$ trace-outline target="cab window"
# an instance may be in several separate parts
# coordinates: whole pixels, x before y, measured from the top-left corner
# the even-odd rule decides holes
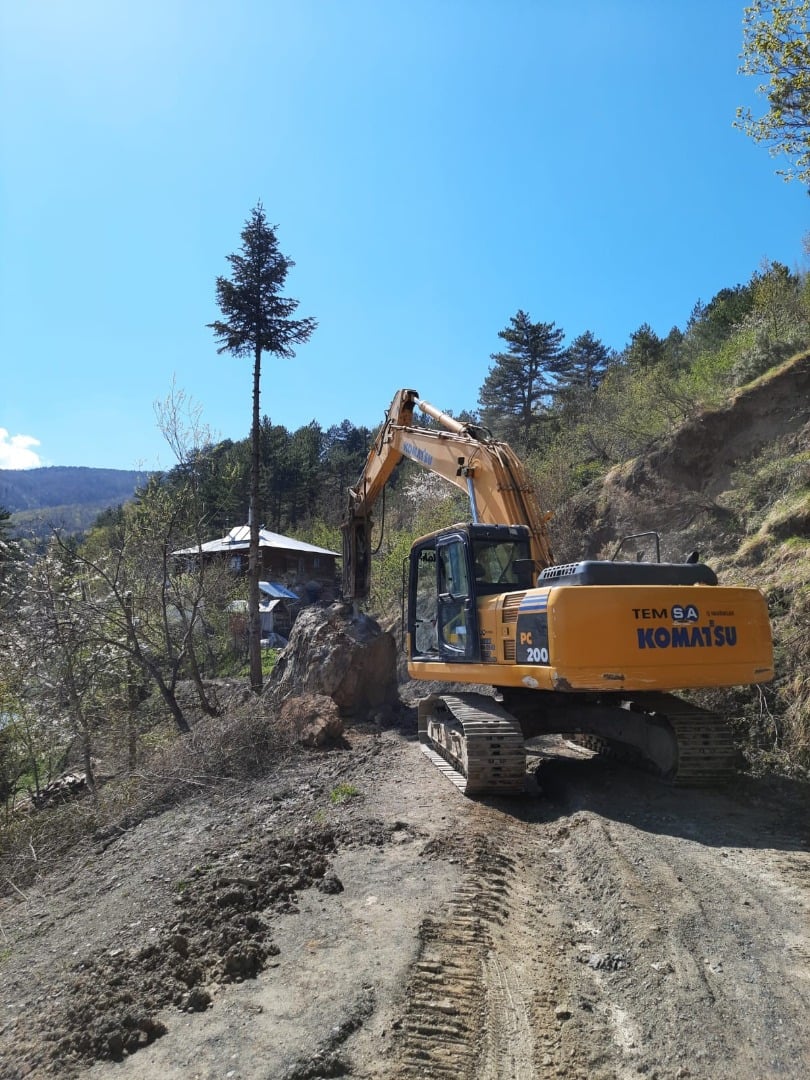
[[[416,578],[414,596],[414,651],[418,656],[438,651],[437,619],[437,557],[435,547],[427,547],[420,550],[416,563]]]
[[[473,546],[476,587],[478,593],[492,593],[508,591],[509,589],[526,588],[531,586],[531,574],[528,545],[525,541],[502,541],[498,542],[475,540]]]
[[[475,635],[474,605],[470,597],[470,581],[467,558],[467,546],[461,539],[442,544],[439,548],[439,576],[438,581],[439,595],[438,614],[440,651],[449,659],[468,659],[477,646]]]

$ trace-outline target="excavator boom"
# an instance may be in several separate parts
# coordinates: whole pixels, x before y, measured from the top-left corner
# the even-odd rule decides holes
[[[349,490],[347,510],[343,525],[343,594],[348,599],[367,599],[370,586],[371,512],[397,465],[406,457],[466,492],[470,501],[471,518],[474,523],[526,525],[530,535],[530,555],[539,570],[553,563],[546,523],[551,515],[540,512],[532,485],[521,462],[507,444],[493,439],[483,428],[459,421],[419,398],[417,390],[401,389],[394,397],[381,427],[377,433],[358,484]],[[439,429],[414,425],[415,407],[439,424]]]

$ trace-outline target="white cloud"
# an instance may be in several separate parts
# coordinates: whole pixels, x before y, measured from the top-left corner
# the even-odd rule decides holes
[[[31,448],[40,446],[40,441],[33,437],[25,435],[17,435],[11,436],[5,428],[0,428],[0,469],[26,469],[40,467],[41,463],[40,456]]]

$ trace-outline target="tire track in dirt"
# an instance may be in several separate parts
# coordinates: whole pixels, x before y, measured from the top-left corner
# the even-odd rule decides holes
[[[398,1075],[418,1077],[431,1076],[475,1077],[481,1052],[482,1021],[486,1008],[483,967],[492,947],[492,927],[505,917],[508,905],[509,881],[513,868],[509,858],[494,851],[484,838],[474,837],[455,850],[455,857],[462,860],[465,867],[464,880],[446,908],[425,917],[419,930],[420,949],[406,992],[405,1010],[395,1044],[402,1066]]]
[[[542,829],[511,821],[495,806],[461,804],[471,815],[464,823],[465,837],[435,844],[437,853],[463,863],[463,882],[444,912],[433,912],[421,922],[419,954],[405,990],[403,1019],[394,1045],[399,1064],[394,1074],[398,1077],[454,1077],[458,1080],[529,1080],[548,1076],[587,1077],[579,1046],[564,1037],[571,991],[558,954],[562,916],[554,898],[556,875],[538,889],[537,873],[546,871],[548,842]]]
[[[525,821],[510,819],[511,806],[500,823],[497,840],[514,852],[515,875],[510,892],[510,917],[495,934],[498,965],[506,974],[517,1009],[512,1011],[501,1031],[501,1057],[488,1060],[480,1074],[480,1078],[537,1077],[564,1077],[568,1080],[587,1080],[600,1074],[594,1068],[599,1063],[589,1048],[600,1043],[599,1030],[605,1025],[583,987],[580,966],[571,962],[571,943],[575,928],[566,889],[576,879],[561,857],[560,838],[568,835],[568,828],[541,820]],[[528,1039],[515,1039],[517,1020],[525,1014],[528,1024]],[[542,815],[546,808],[542,803],[526,803],[530,815]]]
[[[463,885],[443,912],[434,911],[423,921],[419,958],[406,987],[401,1028],[395,1043],[403,1064],[393,1076],[471,1080],[524,1080],[562,1076],[568,1080],[625,1080],[651,1074],[663,1079],[743,1080],[810,1074],[810,970],[810,856],[790,830],[772,827],[767,814],[725,795],[667,789],[619,771],[616,775],[576,773],[571,793],[578,805],[562,808],[544,798],[471,804],[461,800],[453,834],[434,841],[436,855],[461,864]]]
[[[730,846],[747,832],[729,829],[722,811],[736,811],[732,804],[679,792],[656,792],[648,802],[643,783],[614,804],[615,819],[589,811],[575,811],[553,831],[552,853],[560,866],[559,910],[564,912],[560,941],[569,945],[568,980],[575,1003],[565,1034],[579,1037],[587,1048],[588,1076],[630,1076],[657,1070],[661,1076],[758,1077],[804,1074],[810,1070],[810,1044],[805,1021],[810,1011],[810,978],[799,962],[807,950],[810,925],[807,890],[810,856],[795,852],[787,856],[758,848],[758,835],[748,832],[747,846]],[[619,819],[637,795],[639,811],[633,824]],[[661,828],[660,808],[677,811]],[[799,866],[804,870],[804,889],[797,882]],[[783,872],[788,861],[795,872],[788,876]]]

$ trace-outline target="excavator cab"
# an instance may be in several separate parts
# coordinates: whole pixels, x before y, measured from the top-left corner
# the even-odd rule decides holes
[[[453,663],[476,663],[481,661],[481,646],[478,623],[477,602],[479,597],[530,588],[534,564],[530,557],[528,530],[524,527],[474,524],[460,524],[429,535],[415,542],[409,558],[408,615],[409,656],[414,659],[429,659]]]

